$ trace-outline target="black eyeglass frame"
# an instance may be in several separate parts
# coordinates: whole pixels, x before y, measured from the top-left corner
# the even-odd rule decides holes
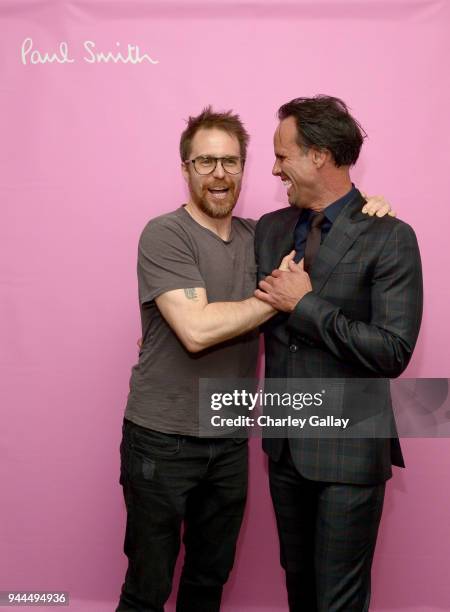
[[[216,169],[218,161],[220,161],[224,172],[233,176],[237,176],[243,172],[245,162],[245,158],[238,156],[229,156],[219,157],[204,155],[200,155],[195,158],[186,160],[184,160],[184,164],[192,163],[195,171],[201,176],[206,176],[213,173]],[[209,172],[205,173],[199,172],[196,166],[196,161],[201,159],[209,159],[214,160],[215,163],[213,168]],[[228,159],[239,160],[241,163],[241,168],[238,172],[234,173],[227,170],[222,161]]]

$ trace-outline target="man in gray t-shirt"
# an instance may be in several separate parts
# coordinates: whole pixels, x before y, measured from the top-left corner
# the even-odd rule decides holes
[[[197,387],[199,378],[254,378],[258,346],[258,331],[254,330],[209,349],[193,353],[188,350],[169,325],[155,301],[162,294],[177,289],[190,291],[194,288],[207,290],[208,303],[243,300],[252,296],[256,285],[256,268],[253,242],[255,222],[232,217],[229,239],[223,239],[214,232],[198,223],[187,211],[185,206],[152,220],[143,231],[139,244],[138,265],[138,278],[143,340],[138,363],[133,369],[125,418],[137,424],[160,432],[193,436],[198,435],[198,414]],[[180,299],[188,300],[185,294]]]
[[[184,522],[185,560],[177,596],[177,612],[219,612],[223,586],[233,565],[236,542],[243,515],[247,486],[247,441],[242,439],[198,437],[197,395],[199,378],[228,377],[254,377],[258,344],[256,328],[276,313],[272,307],[252,296],[257,283],[253,242],[254,222],[231,216],[240,192],[248,136],[238,116],[229,113],[217,114],[206,108],[201,115],[190,119],[181,139],[180,148],[183,174],[188,184],[190,196],[188,203],[174,212],[154,219],[144,229],[139,243],[138,274],[143,340],[138,363],[133,369],[121,443],[121,478],[127,510],[127,523],[124,549],[129,563],[117,612],[144,611],[161,612],[170,593],[175,562],[179,551],[181,526]]]

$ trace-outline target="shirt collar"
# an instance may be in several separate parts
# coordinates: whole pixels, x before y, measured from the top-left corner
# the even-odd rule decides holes
[[[323,212],[328,220],[332,223],[334,223],[342,209],[352,200],[357,190],[352,182],[352,189],[343,196],[337,200],[326,207]]]
[[[345,195],[328,205],[323,211],[326,219],[331,225],[334,223],[342,209],[352,200],[357,190],[352,182],[352,188]],[[309,223],[312,213],[311,209],[301,209],[296,228],[305,225],[305,226]]]

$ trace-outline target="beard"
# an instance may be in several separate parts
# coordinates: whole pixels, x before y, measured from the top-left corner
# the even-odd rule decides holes
[[[236,205],[238,197],[235,185],[226,185],[229,189],[226,196],[223,201],[211,202],[208,198],[209,193],[206,187],[203,188],[201,196],[190,189],[191,198],[194,204],[204,213],[211,218],[216,219],[223,219],[230,215]]]

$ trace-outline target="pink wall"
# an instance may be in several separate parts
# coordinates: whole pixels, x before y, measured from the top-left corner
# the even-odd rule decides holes
[[[328,92],[347,101],[369,134],[353,180],[368,193],[384,193],[402,217],[416,228],[423,258],[426,302],[421,336],[407,376],[448,377],[449,324],[448,250],[450,148],[448,71],[450,6],[441,0],[278,1],[270,0],[177,2],[82,0],[0,0],[1,130],[0,316],[1,430],[0,589],[67,589],[78,602],[71,608],[97,611],[116,598],[124,572],[122,549],[124,510],[118,479],[118,443],[131,365],[135,362],[139,327],[135,266],[137,238],[147,219],[181,205],[186,197],[176,150],[184,118],[208,104],[238,110],[253,137],[238,214],[254,217],[285,204],[285,193],[270,173],[273,158],[271,142],[277,106],[295,96]],[[397,471],[389,487],[374,569],[373,610],[450,610],[448,568],[450,525],[448,520],[450,449],[446,439],[404,441],[408,470]],[[225,601],[230,610],[286,608],[273,518],[268,496],[265,463],[257,443],[253,443],[250,499],[237,564]],[[130,42],[158,63],[90,63],[82,42],[93,41],[96,51],[124,49]],[[32,50],[21,57],[22,43],[29,37],[41,54],[54,52],[66,41],[70,62],[31,64]]]

